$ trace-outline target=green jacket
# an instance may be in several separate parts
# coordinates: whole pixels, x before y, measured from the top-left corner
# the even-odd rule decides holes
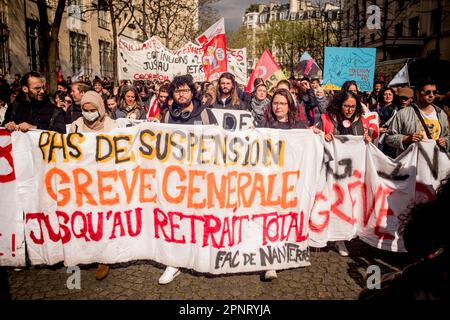
[[[390,124],[385,140],[387,144],[397,149],[397,156],[406,149],[402,141],[404,136],[410,135],[414,133],[418,133],[424,129],[412,106],[409,106],[398,111]],[[438,120],[441,127],[440,138],[444,138],[446,141],[446,151],[450,152],[450,135],[448,117],[439,107],[433,105],[436,111]]]

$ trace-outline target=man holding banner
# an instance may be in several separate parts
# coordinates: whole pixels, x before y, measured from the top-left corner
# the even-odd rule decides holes
[[[450,145],[450,136],[448,120],[447,116],[440,108],[433,104],[437,92],[434,80],[430,79],[423,79],[417,85],[416,90],[417,104],[413,104],[409,107],[401,109],[395,116],[389,127],[386,139],[387,144],[397,149],[397,156],[406,149],[413,143],[419,142],[423,140],[435,140],[438,146],[448,153]]]

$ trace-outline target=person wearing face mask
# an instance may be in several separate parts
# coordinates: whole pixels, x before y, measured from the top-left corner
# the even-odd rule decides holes
[[[73,122],[70,126],[70,132],[108,132],[117,127],[116,121],[106,115],[106,112],[103,100],[100,95],[96,92],[92,91],[88,91],[82,98],[81,103],[82,117]]]
[[[102,97],[96,91],[87,91],[81,99],[81,104],[82,116],[72,123],[69,130],[70,133],[77,132],[85,133],[88,132],[108,132],[118,127],[117,126],[116,122],[108,116],[106,114],[105,106]],[[104,264],[99,264],[95,276],[97,280],[102,280],[107,277],[109,270],[109,266]]]

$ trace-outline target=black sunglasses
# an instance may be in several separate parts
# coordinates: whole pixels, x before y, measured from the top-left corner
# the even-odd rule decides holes
[[[410,97],[404,96],[400,96],[399,99],[402,100],[406,100],[410,99]]]
[[[423,92],[426,94],[424,95],[431,95],[429,94],[433,93],[433,95],[435,95],[439,92],[436,90],[427,90]]]

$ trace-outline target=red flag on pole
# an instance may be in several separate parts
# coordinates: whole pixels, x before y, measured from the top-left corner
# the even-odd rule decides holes
[[[273,89],[279,81],[286,78],[280,67],[276,63],[268,49],[265,50],[258,61],[255,68],[252,73],[245,91],[249,93],[253,91],[253,83],[256,78],[262,78],[266,84],[269,92],[272,92]]]
[[[211,75],[227,71],[227,59],[226,40],[225,33],[224,18],[222,18],[209,28],[201,35],[196,39],[199,44],[202,45],[203,53],[202,61],[206,79],[208,81]]]

